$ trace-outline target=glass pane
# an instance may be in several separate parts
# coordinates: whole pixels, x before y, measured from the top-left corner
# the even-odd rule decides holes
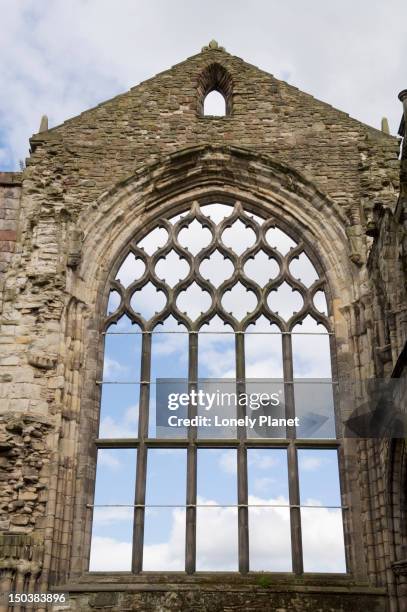
[[[185,512],[185,508],[170,508],[146,508],[145,513],[144,547],[143,556],[143,570],[148,571],[184,571],[185,567],[185,527],[186,521]]]
[[[300,491],[301,505],[340,506],[341,502],[339,475],[338,457],[337,450],[325,449],[298,449],[298,461],[300,485]]]
[[[136,449],[100,449],[98,455],[94,504],[99,507],[94,507],[93,518],[90,562],[89,571],[131,571],[132,539],[133,527],[136,461]]]
[[[342,511],[339,509],[317,508],[301,508],[302,537],[304,569],[305,572],[346,573],[346,566],[344,545]]]
[[[201,507],[197,507],[197,514],[196,537],[197,538],[196,549],[196,567],[197,571],[238,571],[238,513],[237,508]]]
[[[101,394],[101,408],[99,430],[99,438],[133,438],[138,437],[139,397],[140,385],[112,384],[103,384]]]

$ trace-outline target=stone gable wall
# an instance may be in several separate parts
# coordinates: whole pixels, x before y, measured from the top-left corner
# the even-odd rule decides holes
[[[135,87],[128,92],[78,116],[47,132],[36,135],[32,141],[35,152],[30,158],[25,184],[34,201],[37,187],[55,201],[63,200],[72,214],[85,207],[113,185],[133,174],[136,168],[186,147],[208,144],[241,146],[269,155],[275,160],[300,172],[330,197],[345,204],[371,197],[380,198],[388,204],[395,205],[399,179],[398,143],[395,138],[358,122],[341,112],[233,56],[217,49],[199,54]],[[197,112],[197,89],[200,75],[209,64],[220,62],[229,73],[232,80],[233,111],[231,116],[219,118],[200,117]]]

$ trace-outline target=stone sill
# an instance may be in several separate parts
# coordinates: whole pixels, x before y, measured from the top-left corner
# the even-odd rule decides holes
[[[368,582],[356,582],[350,575],[340,574],[311,574],[301,577],[297,577],[292,574],[260,573],[255,573],[244,576],[233,573],[223,572],[195,574],[191,577],[177,572],[161,574],[151,572],[137,575],[122,572],[100,573],[86,573],[81,577],[65,584],[53,586],[51,590],[61,592],[82,592],[115,591],[125,592],[140,591],[219,590],[224,590],[240,592],[260,591],[273,592],[315,593],[379,595],[386,595],[387,591],[383,588],[369,586]],[[270,580],[269,585],[259,584],[259,580]]]

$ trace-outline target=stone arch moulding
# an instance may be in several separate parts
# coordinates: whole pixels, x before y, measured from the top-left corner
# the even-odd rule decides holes
[[[103,195],[80,216],[77,226],[84,234],[81,262],[76,271],[69,275],[67,290],[86,307],[88,321],[81,342],[88,347],[81,375],[81,408],[74,443],[78,448],[79,465],[76,470],[76,497],[67,528],[73,535],[71,562],[60,574],[76,579],[86,571],[90,533],[74,527],[87,524],[86,507],[91,501],[93,468],[88,459],[92,454],[92,428],[97,420],[98,392],[95,388],[94,379],[100,363],[99,328],[101,309],[105,302],[107,281],[111,269],[127,244],[137,232],[141,239],[161,217],[171,211],[172,216],[182,211],[196,198],[227,203],[230,198],[239,199],[247,209],[273,215],[282,227],[286,226],[308,243],[323,267],[329,285],[336,335],[341,345],[348,345],[348,330],[339,308],[352,300],[353,282],[355,271],[349,258],[349,249],[345,230],[346,216],[342,209],[297,172],[287,168],[271,159],[237,147],[200,146],[183,150],[138,169],[135,174],[119,183]]]
[[[205,145],[182,150],[156,162],[140,167],[133,175],[117,184],[82,213],[77,223],[84,236],[81,261],[77,275],[86,285],[88,298],[90,291],[100,291],[101,279],[107,280],[108,269],[128,241],[138,232],[142,235],[147,232],[162,214],[179,212],[197,197],[227,202],[230,197],[241,200],[247,209],[260,210],[274,217],[301,236],[304,241],[310,244],[323,266],[333,292],[332,298],[341,296],[341,302],[349,303],[357,297],[349,279],[356,279],[355,270],[350,261],[350,252],[345,229],[347,225],[346,211],[319,190],[298,172],[274,161],[270,158],[239,147],[218,147]]]
[[[390,528],[392,536],[392,545],[393,557],[391,560],[393,571],[395,577],[396,589],[400,597],[404,596],[407,582],[407,527],[406,523],[407,511],[407,444],[405,439],[392,440],[387,450],[388,464],[388,470],[386,475],[387,483],[387,506],[389,510],[388,518],[390,523]]]
[[[232,114],[233,98],[233,81],[231,76],[227,70],[219,63],[210,64],[199,74],[197,82],[197,107],[198,115],[201,116],[204,114],[204,102],[207,95],[213,91],[217,91],[225,98],[225,104],[226,116]]]

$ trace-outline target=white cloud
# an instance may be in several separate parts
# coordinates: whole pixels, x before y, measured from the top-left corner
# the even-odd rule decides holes
[[[126,372],[128,369],[126,366],[120,363],[116,360],[110,357],[107,353],[104,358],[104,378],[109,380],[109,377],[113,377],[116,375]]]
[[[232,475],[237,473],[237,460],[235,452],[225,452],[220,455],[219,460],[219,465],[222,471],[228,474]]]
[[[396,94],[404,87],[404,59],[407,53],[407,43],[404,30],[407,9],[404,0],[389,0],[385,3],[374,0],[344,0],[331,3],[315,0],[311,8],[300,0],[284,4],[275,0],[256,0],[250,4],[242,0],[224,0],[221,6],[213,0],[202,4],[180,0],[174,3],[158,0],[141,5],[130,0],[121,0],[120,10],[109,0],[36,1],[32,0],[0,0],[1,15],[8,16],[3,20],[0,41],[0,74],[3,90],[0,106],[0,121],[6,132],[0,155],[10,159],[10,166],[18,167],[18,159],[26,157],[28,137],[38,130],[41,114],[49,114],[51,126],[121,92],[197,52],[214,37],[231,52],[364,121],[378,128],[382,115],[389,116],[392,131],[396,132],[401,116],[401,106]]]
[[[102,449],[98,454],[98,467],[104,466],[113,470],[116,470],[120,468],[122,464],[119,460],[116,455],[114,455],[106,449]]]
[[[205,375],[214,378],[235,378],[235,357],[234,340],[233,336],[209,336],[209,334],[199,336],[199,359],[198,361],[201,372],[205,371]],[[229,342],[226,343],[225,338],[229,338]]]
[[[125,259],[120,267],[116,276],[116,279],[120,280],[122,285],[127,288],[130,284],[136,280],[140,279],[143,274],[145,270],[145,266],[144,262],[140,259],[135,257],[133,253],[129,253]]]
[[[242,320],[249,313],[254,311],[258,302],[255,294],[253,291],[249,290],[239,281],[229,290],[224,293],[221,299],[222,305],[225,311],[232,314],[237,320]]]
[[[193,321],[199,318],[200,315],[208,311],[212,304],[212,300],[209,293],[201,289],[195,281],[186,289],[181,291],[177,298],[176,304],[181,313],[187,313],[187,316]]]
[[[305,457],[301,457],[301,462],[300,464],[301,470],[308,471],[314,471],[318,469],[322,464],[323,463],[320,459],[316,457],[304,456]]]
[[[97,528],[102,526],[106,526],[116,524],[118,521],[127,522],[132,520],[134,513],[134,509],[131,507],[117,507],[111,506],[112,507],[105,506],[107,507],[96,507],[94,513],[93,522],[93,526]]]
[[[279,463],[277,459],[271,455],[273,453],[265,453],[261,451],[252,450],[248,457],[248,464],[253,467],[259,469],[269,470],[271,468],[275,467]]]
[[[276,483],[276,479],[269,477],[262,477],[258,478],[255,478],[253,484],[254,488],[258,493],[262,493],[266,492],[270,489],[272,485]]]
[[[304,571],[309,572],[345,572],[346,568],[344,551],[342,513],[341,509],[313,508],[301,508]],[[311,503],[316,504],[308,499],[306,503]]]
[[[106,416],[101,419],[99,434],[99,437],[104,438],[118,438],[137,437],[139,408],[138,405],[132,405],[124,412],[123,416],[115,419],[111,416]]]
[[[197,509],[197,556],[196,565],[198,571],[214,570],[221,571],[237,571],[238,567],[238,530],[237,509],[228,507],[224,508],[218,507],[201,507]],[[200,499],[198,503],[203,504],[206,500]],[[208,501],[208,506],[214,502]]]
[[[289,509],[280,507],[254,507],[249,509],[249,530],[251,565],[252,570],[291,571],[291,555]],[[340,572],[345,571],[341,511],[323,508],[302,509],[302,528],[305,571]],[[208,507],[198,508],[197,529],[197,570],[237,570],[237,508]],[[155,570],[182,570],[184,566],[185,516],[183,509],[173,509],[172,514],[172,521],[167,537],[162,542],[144,546],[144,569]],[[129,569],[126,565],[131,557],[131,544],[106,537],[94,537],[92,543],[91,570],[104,570]],[[250,495],[249,504],[263,506],[267,504],[287,505],[289,501],[282,497],[266,499]],[[212,500],[199,499],[198,504],[210,504],[217,503]],[[307,499],[307,503],[316,503]]]
[[[131,542],[123,542],[113,538],[107,537],[95,536],[92,540],[90,563],[89,567],[90,571],[130,571],[131,567],[132,547]]]
[[[177,508],[172,510],[172,522],[167,540],[160,543],[149,544],[148,541],[144,547],[143,560],[143,569],[148,570],[154,570],[183,571],[185,566],[185,510]]]
[[[158,357],[175,356],[183,361],[187,362],[188,346],[188,336],[181,333],[172,334],[168,334],[158,335],[154,337],[154,356]],[[176,331],[182,332],[185,331],[185,328],[180,328]],[[157,327],[157,331],[163,331],[160,326]],[[185,375],[186,377],[187,370],[185,366]]]

